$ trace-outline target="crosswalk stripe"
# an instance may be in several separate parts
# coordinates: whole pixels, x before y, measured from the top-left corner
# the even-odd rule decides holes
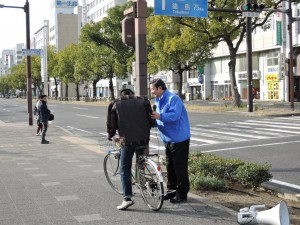
[[[195,141],[197,141],[206,143],[211,144],[216,144],[221,143],[223,142],[208,139],[204,139],[192,137],[191,136],[190,140]]]
[[[221,125],[225,128],[222,128],[228,130],[233,130],[242,132],[246,132],[258,134],[262,134],[266,136],[266,135],[271,138],[275,136],[276,137],[280,136],[282,134],[274,133],[265,133],[267,132],[257,130],[256,127],[246,126],[235,125],[229,124],[219,124]],[[244,129],[239,129],[239,128],[243,128]],[[225,127],[226,125],[226,129]],[[245,130],[246,129],[248,130]]]
[[[191,134],[201,135],[201,136],[205,137],[209,137],[217,139],[226,140],[231,139],[229,140],[236,141],[243,141],[247,139],[244,139],[235,137],[227,136],[215,134],[210,133],[206,132],[198,132],[199,129],[192,127],[191,128]],[[192,130],[197,130],[197,132],[196,132]]]
[[[250,124],[254,126],[263,126],[274,127],[278,128],[278,125],[267,124],[263,124],[251,122],[232,122],[230,123],[245,124]],[[293,129],[300,130],[300,127],[289,126],[285,126],[281,125],[280,128],[284,128]]]
[[[289,123],[278,122],[273,120],[274,121],[265,121],[263,120],[259,121],[253,120],[249,120],[249,122],[256,122],[266,124],[268,124],[277,125],[275,124],[280,125],[286,125],[290,126],[292,125],[297,127],[299,126],[300,128],[300,124],[294,123],[293,124]]]
[[[299,135],[300,135],[300,123],[298,124],[300,117],[278,117],[274,118],[264,118],[260,120],[231,121],[222,123],[198,124],[191,126],[191,139],[190,146],[192,147],[224,143],[235,142],[240,142],[258,139],[266,139]],[[165,148],[159,137],[159,133],[157,129],[152,129],[150,135],[151,139],[150,148],[156,150],[164,150]]]
[[[285,120],[290,120],[295,121],[296,120],[300,120],[300,117],[298,116],[295,116],[291,117],[276,117],[276,119]]]

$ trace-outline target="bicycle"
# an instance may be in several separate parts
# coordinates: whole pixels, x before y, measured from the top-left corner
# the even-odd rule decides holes
[[[152,210],[156,211],[160,210],[163,204],[164,198],[163,199],[164,194],[163,177],[160,165],[155,163],[150,157],[158,157],[158,154],[150,154],[146,156],[144,155],[137,155],[134,170],[132,170],[132,185],[135,185],[140,191],[142,197],[147,206]],[[122,190],[120,174],[120,164],[121,146],[118,142],[114,140],[110,147],[110,149],[108,150],[103,163],[105,176],[111,188],[119,194],[122,194]],[[146,146],[142,146],[136,151],[147,148]]]

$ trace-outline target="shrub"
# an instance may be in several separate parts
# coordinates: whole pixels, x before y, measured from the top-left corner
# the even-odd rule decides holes
[[[233,181],[235,177],[235,172],[236,170],[239,166],[244,164],[245,163],[238,159],[225,159],[212,154],[210,154],[196,153],[196,154],[191,155],[189,164],[190,172],[191,174],[202,171],[200,172],[205,176],[212,176],[217,177],[221,179],[227,179],[231,181]]]
[[[224,181],[219,179],[215,177],[205,176],[197,175],[197,174],[195,175],[191,175],[190,177],[190,181],[191,187],[195,190],[208,190],[221,191],[225,191],[227,190]]]
[[[241,183],[241,184],[249,186],[254,190],[264,182],[269,181],[272,177],[272,176],[269,171],[271,167],[271,165],[266,163],[262,165],[253,163],[247,163],[237,168],[236,175],[236,179],[238,179]]]
[[[263,164],[263,165],[251,163],[247,163],[239,159],[227,159],[211,154],[206,154],[198,152],[191,155],[189,159],[189,169],[190,179],[193,187],[197,190],[202,189],[206,189],[217,190],[220,188],[214,188],[225,186],[225,183],[230,182],[235,182],[244,185],[252,187],[254,190],[264,182],[272,178],[272,176],[269,171],[271,167],[269,164]]]

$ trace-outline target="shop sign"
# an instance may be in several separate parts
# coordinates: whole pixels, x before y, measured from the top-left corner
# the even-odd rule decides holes
[[[271,82],[278,81],[278,74],[267,74],[266,76],[266,80],[267,82]]]

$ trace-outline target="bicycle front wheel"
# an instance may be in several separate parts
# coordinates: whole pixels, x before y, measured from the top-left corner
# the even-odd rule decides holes
[[[104,172],[107,180],[112,189],[118,193],[118,194],[122,194],[122,189],[120,173],[120,153],[118,152],[112,152],[110,153],[109,153],[105,156],[103,164],[104,168]]]
[[[139,169],[139,174],[138,172],[140,186],[140,190],[144,201],[151,210],[157,211],[162,207],[163,203],[163,195],[164,191],[163,187],[163,183],[161,180],[157,170],[154,165],[152,165],[149,161],[145,161],[138,167]]]

